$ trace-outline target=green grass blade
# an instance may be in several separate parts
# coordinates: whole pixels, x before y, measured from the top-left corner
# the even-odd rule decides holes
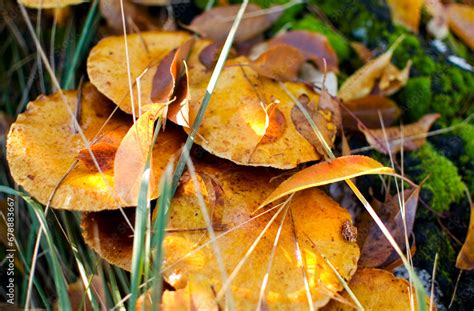
[[[56,249],[52,241],[51,234],[48,223],[43,212],[42,206],[30,197],[23,193],[7,187],[0,185],[0,192],[16,196],[22,197],[25,202],[33,209],[40,224],[41,228],[44,232],[44,238],[46,239],[46,243],[50,252],[50,256],[52,263],[52,272],[55,285],[58,297],[58,301],[60,310],[68,311],[71,310],[71,306],[69,298],[67,291],[67,284],[65,280],[63,275],[61,266],[57,255],[55,251]]]
[[[91,29],[97,17],[98,7],[98,0],[94,0],[90,8],[83,27],[81,33],[77,46],[75,50],[71,61],[68,65],[68,69],[66,75],[63,85],[64,90],[70,89],[74,87],[74,78],[79,61],[80,57],[84,54],[92,40],[94,32]]]
[[[190,150],[194,142],[195,137],[199,128],[213,93],[218,79],[222,71],[233,43],[235,35],[239,26],[248,4],[249,0],[243,0],[242,4],[237,14],[220,54],[216,65],[213,71],[200,107],[189,135],[183,148],[183,150],[177,164],[175,172],[173,176],[172,192],[172,196],[174,196],[181,177],[185,169]]]

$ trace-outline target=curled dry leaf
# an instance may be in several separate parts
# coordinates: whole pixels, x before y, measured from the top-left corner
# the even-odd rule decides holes
[[[423,6],[424,0],[387,0],[387,4],[389,5],[391,12],[392,21],[405,27],[414,33],[418,33],[419,29],[420,22],[421,16],[421,10]]]
[[[303,107],[320,130],[323,137],[326,142],[332,142],[333,138],[331,134],[335,133],[339,121],[333,111],[322,107],[321,102],[323,98],[323,94],[320,95],[319,101],[319,105],[312,101],[304,94],[298,97],[298,99]],[[295,105],[292,109],[291,114],[291,119],[296,129],[315,149],[319,154],[324,155],[325,153],[324,149],[306,117],[299,107]],[[327,103],[325,99],[324,103]],[[337,108],[333,108],[334,111]]]
[[[373,55],[371,51],[362,43],[354,41],[350,43],[352,47],[361,60],[365,63],[369,62],[373,57]]]
[[[411,65],[412,63],[410,59],[404,69],[400,70],[394,65],[390,63],[385,69],[381,77],[376,89],[376,93],[382,95],[389,96],[394,94],[408,82],[410,71]]]
[[[114,178],[115,190],[123,205],[128,206],[136,206],[140,189],[140,184],[146,164],[148,153],[152,152],[151,170],[148,195],[152,199],[157,198],[159,194],[157,186],[162,173],[166,166],[178,153],[185,140],[183,133],[178,129],[173,127],[169,127],[163,132],[158,133],[158,137],[155,145],[152,145],[154,126],[157,116],[161,113],[159,109],[151,109],[143,114],[130,129],[122,141],[116,153],[114,164]]]
[[[255,60],[250,62],[250,67],[260,75],[267,78],[274,79],[278,81],[296,81],[301,67],[306,60],[303,54],[297,48],[284,44],[277,44],[279,45],[274,45],[264,52]]]
[[[403,251],[405,248],[405,235],[409,237],[412,233],[418,201],[420,186],[416,188],[404,191],[404,204],[405,214],[403,218],[399,201],[398,195],[392,196],[383,204],[373,204],[374,208],[396,242]],[[370,218],[367,225],[368,229],[367,236],[362,242],[361,253],[359,264],[366,267],[385,267],[390,266],[393,262],[399,258],[391,245],[386,239],[376,223]],[[368,219],[371,216],[365,215]]]
[[[408,125],[390,127],[383,129],[368,129],[362,128],[360,129],[364,134],[369,144],[378,151],[385,154],[392,153],[398,153],[401,149],[403,144],[403,149],[407,151],[415,150],[421,147],[426,141],[426,136],[431,126],[440,116],[440,114],[436,113],[426,115],[416,122]]]
[[[268,166],[285,169],[292,168],[301,163],[319,159],[320,155],[308,141],[296,130],[291,117],[291,112],[295,104],[278,82],[258,75],[253,69],[240,65],[249,63],[246,57],[238,57],[227,62],[220,76],[198,133],[200,135],[196,142],[209,152],[223,158],[228,159],[238,164],[258,166]],[[194,78],[190,82],[191,97],[190,108],[190,124],[194,122],[207,86],[210,74],[205,67],[193,59],[198,57],[199,53],[192,53],[190,61],[190,76]],[[324,113],[318,109],[318,95],[309,87],[301,83],[292,83],[288,82],[284,86],[296,97],[305,94],[315,105],[315,109],[320,113]],[[328,132],[328,143],[332,146],[336,133],[336,126],[332,124],[332,115],[330,111],[324,111],[325,116],[330,119],[322,130]],[[278,124],[286,124],[285,128],[278,127],[278,139],[273,133],[271,141],[261,144],[262,137],[274,128],[269,122],[274,120]],[[273,118],[268,119],[271,105],[275,105],[280,113]]]
[[[268,124],[265,129],[264,135],[260,141],[260,144],[265,144],[274,142],[280,138],[283,134],[287,126],[285,117],[275,104],[270,108],[270,112],[267,112],[268,116]]]
[[[380,112],[385,126],[391,126],[400,116],[400,110],[394,101],[384,96],[376,95],[370,95],[365,97],[349,101],[343,104],[350,112],[350,113],[345,109],[341,109],[342,116],[343,128],[358,129],[358,120],[367,128],[381,128],[379,113]],[[354,119],[354,115],[358,119]]]
[[[470,270],[474,269],[474,205],[472,205],[471,208],[470,222],[467,235],[465,241],[457,258],[456,265],[457,269]]]
[[[401,311],[412,310],[410,299],[410,289],[412,288],[412,295],[416,296],[415,290],[405,279],[397,278],[390,272],[384,270],[372,268],[359,268],[356,273],[349,283],[349,287],[357,298],[365,310],[386,310]],[[344,303],[333,300],[325,307],[321,310],[326,311],[348,311],[357,310],[350,297],[346,291],[341,294],[347,303]],[[414,298],[414,308],[418,311],[416,298]],[[426,307],[429,308],[429,298],[426,299]]]
[[[343,156],[327,162],[321,162],[306,168],[298,172],[280,184],[265,200],[259,207],[259,209],[274,201],[293,193],[306,189],[357,177],[370,174],[393,174],[393,169],[384,166],[380,163],[366,156]]]
[[[333,72],[328,72],[325,74],[314,66],[312,63],[306,63],[302,65],[300,72],[300,79],[305,82],[310,84],[316,88],[320,88],[324,82],[326,88],[328,92],[331,96],[336,96],[338,89],[338,80],[337,75]]]
[[[303,232],[309,235],[310,239],[317,244],[319,251],[328,257],[344,278],[350,278],[355,269],[358,252],[357,244],[346,241],[342,236],[341,229],[343,223],[351,219],[349,213],[318,189],[311,189],[294,196],[288,206],[292,211],[296,235],[305,258],[305,267],[313,300],[316,307],[322,306],[342,287],[330,268],[326,265],[321,255],[304,236]],[[206,227],[197,199],[192,181],[186,181],[178,191],[170,209],[169,229],[180,229],[169,232],[164,241],[164,274],[165,278],[179,274],[190,284],[198,283],[207,288],[213,287],[217,293],[222,290],[222,280],[218,263],[213,251],[212,245],[208,244],[200,248],[204,243],[209,243],[206,232],[197,232],[192,229]],[[273,188],[268,178],[275,176],[262,169],[248,168],[199,166],[197,170],[211,176],[222,186],[224,195],[224,206],[219,210],[213,210],[214,215],[218,215],[226,228],[233,228],[250,219],[251,213]],[[283,222],[282,232],[269,276],[265,302],[270,307],[277,306],[281,309],[293,309],[307,305],[304,283],[294,276],[302,274],[295,253],[295,244],[290,215]],[[278,216],[275,223],[271,224],[241,270],[237,274],[230,288],[238,310],[245,310],[253,308],[257,305],[261,284],[267,268],[268,254],[270,254],[278,227],[283,220]],[[258,235],[262,232],[274,214],[268,214],[259,217],[238,229],[228,233],[217,240],[217,246],[220,250],[222,261],[228,274],[236,267]]]
[[[154,106],[164,104],[161,115],[168,118],[179,125],[189,127],[189,109],[188,105],[189,99],[189,79],[188,72],[185,61],[189,56],[195,40],[191,39],[184,44],[170,52],[158,65],[152,82],[151,99]],[[171,101],[169,105],[165,104]]]
[[[456,3],[452,3],[447,6],[448,21],[450,29],[459,37],[463,40],[466,45],[472,50],[474,50],[474,7],[467,5],[460,4]]]
[[[152,81],[156,71],[150,69],[157,65],[169,52],[183,44],[192,37],[184,32],[143,32],[139,34],[131,34],[127,36],[128,44],[130,67],[130,71],[132,80],[134,109],[137,114],[139,102],[142,107],[153,103],[150,97],[152,86]],[[133,110],[130,94],[129,83],[123,36],[113,36],[102,39],[91,51],[87,63],[87,70],[91,83],[95,85],[99,91],[114,102],[124,111],[131,114]],[[140,98],[138,98],[138,85],[136,80],[140,76]]]
[[[123,2],[124,11],[126,15],[125,17],[127,32],[131,32],[153,30],[157,30],[161,27],[157,22],[157,20],[152,18],[147,11],[143,8],[134,4],[133,2],[129,0],[112,1],[108,0],[100,0],[99,4],[100,12],[107,22],[108,27],[116,34],[123,34],[123,28],[121,4]]]
[[[327,70],[330,71],[338,72],[338,60],[335,52],[327,39],[324,35],[317,33],[299,30],[297,31],[289,31],[272,39],[269,43],[269,47],[276,45],[285,44],[293,47],[301,51],[306,59],[313,62],[318,66],[320,70],[325,70],[324,58],[326,62]]]
[[[226,39],[232,25],[234,19],[241,5],[230,5],[228,6],[216,7],[209,10],[196,17],[189,26],[189,29],[202,35],[203,37],[211,39],[218,42],[222,42]],[[260,7],[254,4],[249,4],[235,36],[234,41],[238,43],[251,39],[261,34],[267,30],[280,15],[282,11],[274,10],[271,12],[257,12],[262,10]]]
[[[46,205],[51,194],[76,159],[80,152],[85,146],[80,136],[72,127],[72,120],[59,93],[49,96],[42,96],[29,104],[26,111],[18,116],[17,121],[12,125],[7,142],[7,157],[13,179],[41,203]],[[66,177],[58,188],[51,204],[52,207],[73,210],[87,210],[92,211],[119,208],[112,192],[113,185],[113,175],[111,170],[105,171],[102,176],[96,169],[92,171],[80,161]],[[87,83],[82,90],[81,113],[81,126],[85,135],[90,141],[97,135],[100,129],[115,107],[91,85]],[[130,126],[131,120],[120,113],[116,113],[107,123],[101,133],[114,133],[120,136],[121,128]],[[67,103],[72,111],[76,110],[77,94],[76,90],[63,93]]]
[[[364,97],[370,94],[379,80],[383,75],[390,63],[394,51],[403,39],[401,36],[386,52],[376,58],[371,60],[359,69],[346,80],[342,85],[338,93],[338,97],[342,99],[345,102]]]
[[[49,9],[54,8],[63,8],[70,5],[79,4],[87,1],[85,0],[20,0],[18,1],[26,7],[33,8]]]

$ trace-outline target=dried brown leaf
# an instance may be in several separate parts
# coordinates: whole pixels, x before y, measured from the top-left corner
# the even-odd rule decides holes
[[[269,46],[271,47],[264,52],[255,60],[249,63],[250,65],[259,75],[279,81],[296,81],[301,67],[306,60],[304,56],[300,51],[300,50],[289,45],[283,44]]]
[[[400,110],[396,103],[387,97],[374,95],[370,95],[365,97],[349,101],[344,104],[346,108],[350,111],[350,113],[345,109],[341,109],[344,128],[354,129],[358,129],[358,120],[364,124],[368,128],[381,128],[379,113],[380,112],[385,126],[390,126],[400,117]],[[354,119],[354,115],[357,119],[359,120]]]
[[[300,50],[306,59],[311,61],[318,65],[320,70],[325,70],[327,66],[327,71],[338,71],[338,60],[335,52],[326,37],[321,34],[312,32],[299,30],[297,31],[290,31],[274,38],[269,43],[270,47],[273,45],[285,44]],[[325,67],[323,59],[327,62]]]
[[[230,6],[216,7],[209,10],[196,17],[189,26],[189,28],[205,37],[222,43],[226,38],[230,30],[233,20],[241,5],[228,5]],[[280,15],[282,12],[274,11],[270,13],[254,14],[262,9],[260,7],[254,4],[249,4],[234,39],[235,42],[242,42],[253,38],[265,32]]]
[[[420,187],[409,190],[405,190],[403,196],[405,213],[404,217],[402,216],[398,195],[391,196],[384,204],[374,204],[376,211],[380,218],[387,228],[394,239],[403,251],[405,247],[405,234],[409,237],[412,233],[418,202]],[[376,223],[371,219],[368,224],[368,234],[365,240],[361,241],[363,245],[361,249],[361,257],[358,264],[367,267],[385,267],[391,265],[394,261],[398,259],[398,256]]]
[[[400,127],[398,126],[390,127],[383,129],[368,129],[362,128],[360,129],[364,134],[369,144],[376,150],[385,154],[392,153],[398,153],[402,147],[402,137],[403,139],[403,149],[407,151],[415,150],[421,147],[426,141],[426,136],[431,126],[440,116],[440,114],[436,113],[426,115],[416,122],[411,124]]]
[[[107,22],[107,24],[114,34],[123,34],[123,29],[121,5],[121,1],[123,1],[127,31],[139,30],[143,31],[152,30],[159,30],[159,24],[148,13],[145,9],[138,6],[129,0],[114,1],[106,0],[100,0],[99,4],[100,12]]]
[[[456,266],[458,269],[469,270],[474,269],[474,203],[471,208],[470,222],[467,235],[465,241],[457,258],[456,262]]]
[[[342,85],[338,93],[338,97],[342,99],[345,102],[364,97],[370,94],[378,81],[382,76],[389,65],[394,51],[400,43],[403,37],[400,37],[386,52],[376,58],[371,60],[359,69],[346,80]]]

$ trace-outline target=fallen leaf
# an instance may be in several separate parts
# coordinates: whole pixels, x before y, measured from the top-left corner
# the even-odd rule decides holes
[[[164,132],[158,133],[158,137],[154,146],[152,142],[155,122],[161,112],[158,107],[154,107],[142,114],[123,139],[116,153],[114,164],[114,180],[115,190],[123,205],[126,206],[136,206],[140,189],[140,184],[146,164],[148,153],[152,152],[151,172],[150,177],[148,194],[151,200],[157,198],[159,194],[157,186],[162,173],[169,161],[175,157],[184,142],[184,138],[177,128],[168,127]]]
[[[391,196],[384,204],[373,204],[374,208],[382,221],[403,252],[405,248],[405,236],[410,236],[412,232],[418,203],[420,187],[409,190],[405,190],[403,195],[405,215],[402,214],[398,195]],[[358,264],[367,267],[384,267],[390,265],[394,260],[398,259],[398,256],[376,223],[371,218],[368,225],[368,234],[361,248],[361,257]],[[394,259],[387,261],[393,255]]]
[[[400,110],[394,101],[384,96],[376,95],[370,95],[365,97],[349,101],[344,104],[347,109],[341,109],[343,126],[350,129],[358,129],[358,122],[360,121],[366,128],[380,128],[381,126],[379,114],[380,113],[385,126],[391,126],[400,116]],[[355,116],[358,120],[354,119]]]
[[[376,95],[380,95],[389,96],[395,93],[407,83],[409,78],[410,70],[412,63],[410,59],[407,63],[404,69],[400,70],[393,64],[389,64],[385,69],[383,73],[377,86]]]
[[[403,35],[384,53],[376,58],[371,60],[359,69],[346,80],[342,85],[338,93],[338,97],[342,99],[345,102],[364,97],[370,94],[378,81],[382,76],[389,65],[394,51],[403,39]]]
[[[319,159],[321,155],[315,151],[314,147],[296,130],[291,122],[291,111],[295,104],[278,82],[261,76],[248,66],[241,66],[249,63],[247,58],[243,56],[227,61],[218,81],[204,118],[198,132],[199,136],[196,140],[198,144],[210,153],[242,165],[267,166],[285,169],[296,167],[298,164]],[[190,123],[193,124],[201,104],[201,100],[205,94],[210,74],[202,64],[193,61],[193,66],[189,70],[190,77],[194,77],[190,81],[191,100],[190,105]],[[269,127],[268,110],[273,102],[285,119],[286,129],[282,132],[280,137],[264,144],[259,143]],[[305,94],[314,104],[317,111],[318,95],[313,89],[302,83],[285,82],[285,87],[296,97]],[[332,146],[336,131],[336,126],[329,122],[329,139],[328,143]],[[332,119],[332,114],[325,112],[325,116]],[[200,55],[198,50],[195,54]]]
[[[407,151],[412,151],[421,147],[426,141],[426,135],[432,125],[441,115],[437,113],[426,115],[416,122],[408,125],[405,125],[401,127],[397,126],[379,129],[373,129],[359,128],[364,134],[369,144],[378,151],[385,154],[392,153],[398,153],[402,148]]]
[[[348,156],[340,157],[328,162],[321,162],[306,168],[298,172],[280,184],[266,199],[259,207],[259,209],[278,199],[299,191],[310,188],[328,184],[369,174],[393,174],[393,169],[384,166],[371,158],[364,156]]]
[[[84,144],[80,136],[72,127],[72,119],[59,93],[48,96],[41,96],[34,101],[29,103],[26,111],[18,116],[17,121],[12,125],[7,142],[7,157],[12,176],[16,182],[42,204],[46,204],[52,192],[76,159],[80,151],[85,148]],[[85,210],[93,211],[119,208],[118,204],[113,195],[113,172],[109,170],[102,175],[96,170],[92,171],[80,162],[72,170],[62,182],[56,192],[51,204],[52,207],[71,210]],[[86,137],[91,140],[98,134],[100,129],[114,109],[114,105],[103,96],[91,84],[87,84],[83,87],[81,105],[81,127]],[[113,132],[119,128],[128,128],[132,121],[126,116],[120,112],[115,114],[106,124],[101,133]],[[64,92],[64,97],[72,111],[76,110],[77,91]]]
[[[454,3],[452,3],[447,6],[448,21],[450,29],[459,37],[463,40],[466,45],[472,50],[474,50],[474,9],[472,6]]]
[[[151,99],[154,105],[167,103],[171,101],[171,104],[163,106],[161,115],[168,118],[177,124],[183,126],[189,126],[189,107],[188,105],[190,97],[189,90],[189,79],[187,67],[185,62],[189,56],[195,40],[191,39],[184,44],[170,52],[158,65],[152,82]]]
[[[212,39],[214,41],[222,42],[226,39],[231,27],[235,16],[240,8],[240,4],[232,5],[212,8],[193,19],[188,28],[200,34],[206,38]],[[254,4],[249,4],[235,36],[234,41],[238,43],[251,39],[261,34],[267,30],[280,15],[281,11],[275,10],[270,13],[259,14],[255,14],[256,12],[261,11],[260,7]]]
[[[199,61],[205,66],[207,70],[212,70],[217,62],[218,57],[221,50],[223,46],[223,42],[212,42],[212,43],[205,47],[199,54]]]
[[[456,268],[464,270],[470,270],[474,269],[474,205],[472,205],[471,208],[470,222],[466,239],[458,255],[456,262]]]
[[[387,3],[390,8],[392,20],[395,23],[403,26],[414,33],[418,33],[419,29],[420,22],[421,16],[421,10],[423,6],[424,0],[387,0]]]
[[[412,310],[412,307],[409,294],[411,289],[414,297],[414,308],[417,310],[416,294],[414,288],[404,279],[395,277],[392,273],[384,270],[372,268],[359,268],[356,273],[349,283],[349,287],[365,310],[386,310],[401,311]],[[326,306],[320,310],[324,311],[347,311],[358,310],[347,292],[343,292],[342,297],[345,303],[333,300]],[[426,309],[430,304],[429,297],[426,298]]]
[[[322,34],[306,31],[299,30],[297,31],[288,31],[276,37],[269,41],[269,46],[284,44],[291,46],[301,51],[306,59],[312,61],[318,66],[320,70],[325,70],[326,66],[328,71],[338,72],[338,61],[337,56],[326,37]],[[323,59],[327,62],[325,67]]]
[[[333,112],[339,108],[332,103],[327,101],[330,100],[329,94],[324,97],[324,93],[321,93],[319,100],[319,104],[317,105],[304,94],[299,97],[298,99],[311,118],[318,127],[325,141],[331,144],[335,137],[337,129],[337,124],[339,121],[338,115]],[[324,155],[325,153],[324,149],[319,139],[314,132],[314,131],[306,117],[299,107],[295,105],[292,109],[291,114],[291,119],[296,129],[315,149],[318,153]]]
[[[301,67],[306,60],[303,54],[297,48],[284,44],[277,44],[279,45],[274,45],[264,52],[255,60],[250,62],[250,67],[260,75],[272,79],[279,81],[296,81]]]
[[[169,53],[174,49],[180,46],[190,39],[190,35],[184,32],[143,32],[139,34],[129,34],[127,37],[134,108],[132,109],[132,99],[130,95],[130,90],[127,65],[124,44],[124,36],[117,36],[107,37],[101,40],[90,52],[87,62],[87,70],[91,83],[95,85],[100,92],[110,99],[124,111],[132,115],[134,109],[137,115],[139,103],[144,107],[153,103],[150,97],[155,70],[151,70],[155,66]],[[140,92],[138,92],[138,85],[136,81],[139,77]]]
[[[151,6],[165,6],[170,4],[170,0],[133,0],[131,1],[137,4]]]
[[[161,26],[156,22],[157,20],[152,18],[146,10],[136,5],[130,0],[113,1],[107,0],[99,0],[99,6],[100,12],[107,22],[108,27],[116,34],[124,34],[123,26],[121,5],[121,1],[123,1],[123,9],[125,13],[125,18],[127,31],[130,32],[153,30],[158,30]]]
[[[33,8],[49,9],[54,8],[62,8],[70,5],[79,4],[87,1],[85,0],[20,0],[18,1],[26,7]]]

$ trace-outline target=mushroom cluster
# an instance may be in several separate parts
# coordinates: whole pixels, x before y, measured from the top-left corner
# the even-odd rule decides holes
[[[272,39],[257,57],[236,53],[227,61],[218,81],[195,141],[204,152],[190,153],[196,172],[186,172],[182,177],[168,213],[167,233],[163,243],[162,277],[177,291],[163,294],[163,304],[170,303],[170,294],[176,299],[190,299],[202,309],[217,309],[225,300],[226,292],[231,292],[236,309],[241,310],[263,306],[273,309],[289,310],[308,308],[308,295],[314,308],[322,308],[334,298],[350,307],[354,306],[348,295],[339,293],[345,288],[340,278],[354,285],[354,292],[366,298],[376,294],[379,298],[366,302],[374,309],[389,308],[395,305],[409,306],[409,287],[405,281],[394,280],[391,273],[367,269],[357,270],[360,251],[350,213],[322,190],[310,185],[321,185],[354,177],[364,173],[392,172],[372,159],[359,156],[340,158],[313,166],[310,174],[301,174],[279,186],[301,164],[326,158],[323,143],[332,148],[341,120],[337,99],[329,94],[324,85],[320,89],[288,72],[282,72],[280,54],[290,53],[297,61],[288,70],[309,61],[336,71],[337,59],[324,38],[303,32],[288,32],[285,37]],[[14,180],[41,203],[56,208],[83,212],[82,228],[85,242],[107,261],[126,270],[131,270],[133,234],[128,224],[134,220],[141,178],[148,153],[152,154],[149,188],[149,200],[159,198],[158,185],[166,166],[176,160],[197,116],[221,45],[208,39],[198,39],[185,32],[153,32],[127,35],[128,52],[124,51],[124,36],[113,36],[102,39],[90,52],[87,64],[89,81],[76,90],[41,96],[32,102],[11,127],[7,147],[9,163]],[[209,218],[218,238],[213,242],[208,234],[205,213]],[[158,139],[152,142],[157,119],[165,125],[159,128]],[[311,122],[317,124],[324,143],[312,131]],[[324,174],[324,181],[311,183],[306,179]],[[233,275],[230,283],[221,278],[222,265],[226,274]],[[204,197],[207,213],[203,212],[199,195]],[[331,302],[327,310],[340,310],[335,302]],[[381,292],[378,282],[388,289]],[[346,162],[349,173],[340,166]]]

